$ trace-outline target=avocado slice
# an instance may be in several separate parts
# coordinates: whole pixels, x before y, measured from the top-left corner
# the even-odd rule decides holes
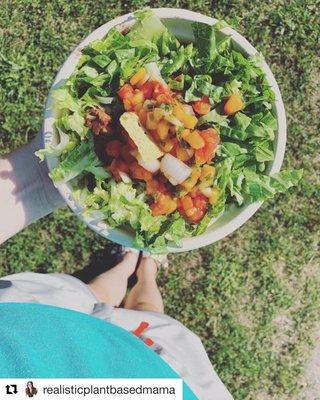
[[[137,146],[140,155],[142,159],[145,163],[151,162],[159,158],[164,154],[158,147],[149,137],[146,133],[144,129],[141,125],[138,117],[135,113],[131,112],[124,112],[120,117],[120,122],[123,127]]]

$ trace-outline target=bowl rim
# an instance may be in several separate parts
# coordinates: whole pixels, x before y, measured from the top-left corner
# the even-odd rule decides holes
[[[130,24],[135,21],[133,12],[115,18],[102,25],[91,33],[75,48],[64,62],[58,72],[48,94],[45,106],[42,136],[43,140],[43,145],[50,144],[54,138],[53,125],[54,117],[52,107],[53,101],[52,94],[53,90],[60,86],[63,82],[73,71],[81,54],[81,50],[91,42],[96,39],[103,38],[112,27]],[[187,251],[200,248],[213,243],[227,236],[232,233],[250,219],[253,215],[261,206],[263,202],[255,202],[243,206],[235,217],[223,225],[216,228],[213,232],[207,231],[200,235],[182,239],[182,247],[167,246],[167,252],[178,252]],[[280,91],[277,83],[269,67],[263,58],[260,64],[262,69],[265,73],[268,82],[275,94],[274,106],[278,127],[276,138],[277,142],[274,151],[274,158],[269,173],[275,173],[280,171],[284,156],[286,143],[286,119],[285,110]],[[61,183],[55,185],[59,192],[73,212],[81,219],[92,229],[101,235],[111,240],[127,246],[133,247],[132,237],[130,234],[118,228],[110,228],[104,223],[100,222],[96,222],[93,218],[85,217],[81,214],[82,209],[75,202],[72,198],[71,191],[67,184]],[[217,22],[217,19],[189,10],[177,8],[154,8],[152,9],[160,18],[167,19],[176,19],[202,22],[211,25]],[[244,52],[250,55],[260,54],[243,36],[230,27],[227,27],[220,30],[224,33],[230,36]],[[50,156],[46,158],[49,171],[57,164],[57,158]]]

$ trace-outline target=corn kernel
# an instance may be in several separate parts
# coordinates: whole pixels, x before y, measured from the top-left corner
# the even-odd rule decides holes
[[[131,77],[130,82],[131,85],[135,85],[145,77],[147,73],[146,69],[142,67]]]
[[[193,190],[192,189],[196,184],[201,174],[200,170],[198,168],[194,168],[196,169],[193,169],[190,177],[188,178],[183,182],[181,184],[182,187],[189,191]]]
[[[154,116],[154,120],[158,122],[163,118],[165,114],[165,110],[161,108],[155,107],[157,108],[154,108],[153,112]]]
[[[191,153],[187,153],[189,152],[184,148],[180,146],[176,149],[177,154],[177,158],[184,162],[184,161],[188,161],[192,156]]]
[[[198,121],[198,120],[195,116],[191,115],[189,115],[185,114],[185,115],[181,121],[182,121],[185,127],[189,129],[193,129],[196,125]]]
[[[144,101],[144,97],[143,92],[139,91],[136,91],[131,99],[131,101],[133,105],[142,104]]]
[[[162,120],[158,123],[157,130],[158,135],[161,140],[165,140],[168,136],[169,130],[169,125],[167,121],[163,120]]]
[[[160,143],[158,143],[158,145],[162,151],[166,153],[170,152],[173,148],[174,147],[174,143],[173,141],[169,139],[169,140],[164,141]]]
[[[197,131],[192,131],[185,139],[190,146],[194,149],[196,149],[196,150],[201,148],[204,147],[205,143],[205,142],[201,136]]]
[[[209,201],[211,205],[215,205],[218,202],[220,194],[220,191],[218,187],[214,187],[213,189],[212,187],[212,193],[209,199]]]
[[[148,129],[152,130],[157,129],[157,121],[155,121],[153,112],[152,111],[147,113],[147,118],[146,125],[147,129]]]

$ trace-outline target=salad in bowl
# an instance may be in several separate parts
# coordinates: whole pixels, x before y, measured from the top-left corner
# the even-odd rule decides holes
[[[246,56],[235,45],[231,37],[221,32],[224,23],[219,21],[212,25],[196,21],[191,24],[194,41],[181,40],[150,10],[135,12],[135,22],[129,26],[116,26],[110,29],[104,38],[94,40],[82,49],[75,69],[67,79],[53,91],[54,127],[58,140],[38,152],[39,158],[54,157],[59,160],[49,173],[56,186],[67,183],[71,189],[73,198],[84,218],[105,223],[108,227],[121,229],[134,236],[134,246],[156,252],[165,252],[169,245],[179,246],[182,239],[200,235],[230,208],[263,201],[297,184],[301,176],[301,171],[291,170],[270,175],[268,166],[274,159],[274,144],[277,132],[277,120],[273,110],[275,95],[260,65],[260,55]]]

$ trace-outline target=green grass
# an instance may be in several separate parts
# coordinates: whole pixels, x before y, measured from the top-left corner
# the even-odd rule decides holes
[[[288,120],[288,142],[284,167],[305,168],[304,178],[300,186],[264,205],[248,223],[232,235],[218,243],[199,250],[171,257],[171,268],[162,274],[160,281],[168,313],[185,324],[202,338],[215,368],[236,399],[269,400],[293,400],[299,388],[300,377],[312,345],[313,329],[320,315],[319,228],[319,179],[316,174],[320,166],[318,133],[320,117],[319,70],[319,26],[320,12],[319,1],[302,0],[262,2],[255,0],[223,0],[210,2],[206,0],[151,2],[137,0],[128,2],[89,0],[43,2],[39,0],[2,0],[0,6],[0,149],[4,154],[31,140],[41,127],[43,106],[49,88],[60,65],[75,45],[94,29],[111,18],[137,8],[149,5],[158,6],[184,7],[221,18],[231,23],[264,54],[280,86],[286,107]],[[104,247],[104,240],[89,230],[67,210],[60,210],[20,233],[0,247],[0,275],[27,270],[70,272],[87,264],[90,254]]]

